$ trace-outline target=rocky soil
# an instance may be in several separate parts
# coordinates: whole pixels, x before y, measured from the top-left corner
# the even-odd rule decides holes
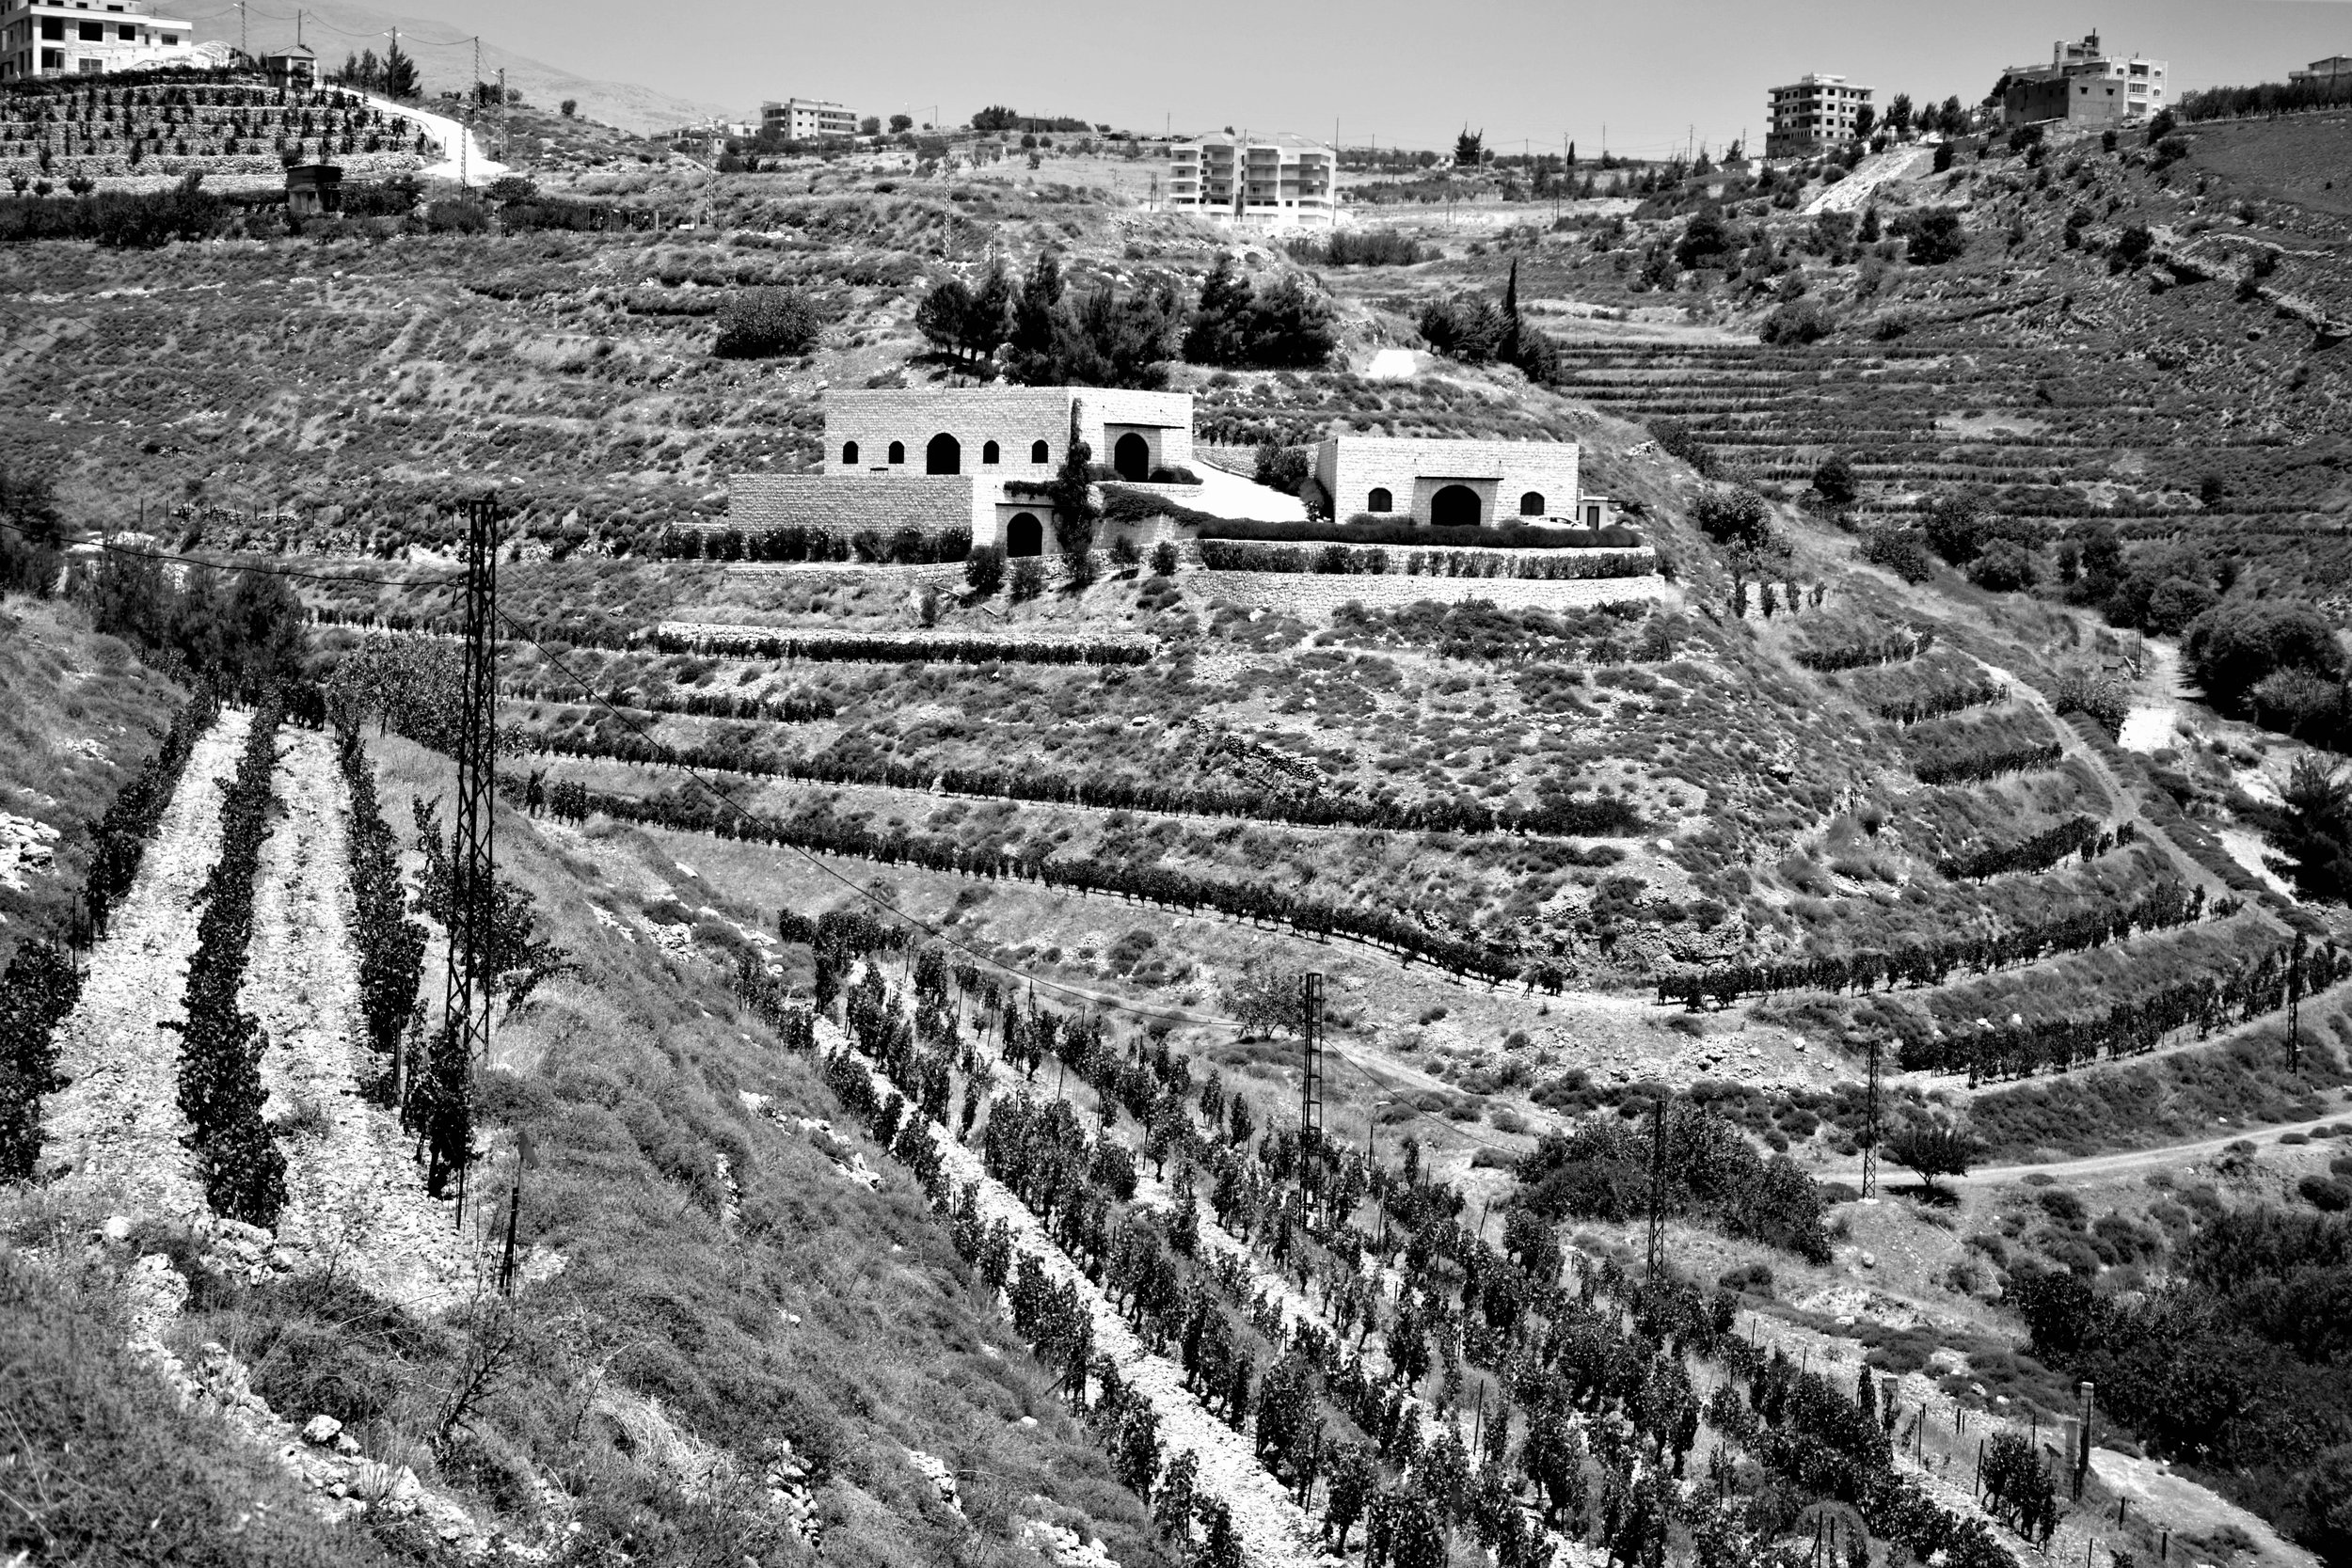
[[[177,1218],[203,1215],[207,1206],[183,1141],[189,1128],[177,1104],[178,1036],[162,1025],[181,1021],[186,976],[197,941],[195,897],[218,857],[221,797],[234,771],[250,722],[249,714],[224,709],[216,725],[198,741],[130,894],[113,914],[109,934],[95,945],[82,995],[56,1033],[60,1071],[70,1085],[46,1100],[44,1165],[76,1190],[114,1189],[134,1212]]]
[[[424,1312],[446,1308],[468,1294],[474,1277],[473,1249],[452,1203],[427,1197],[412,1148],[392,1112],[361,1098],[361,1079],[370,1070],[358,991],[358,958],[351,937],[354,911],[347,878],[345,799],[329,735],[290,727],[284,731],[276,789],[284,814],[263,847],[256,884],[253,945],[242,1004],[259,1018],[271,1041],[261,1067],[268,1100],[264,1112],[288,1157],[288,1202],[277,1228],[280,1243],[318,1264],[345,1270],[379,1295]]]

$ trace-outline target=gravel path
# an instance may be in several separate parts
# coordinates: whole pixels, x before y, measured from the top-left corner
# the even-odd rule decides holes
[[[1095,1350],[1109,1356],[1132,1389],[1149,1399],[1158,1420],[1161,1440],[1169,1458],[1189,1449],[1198,1456],[1200,1491],[1226,1502],[1252,1568],[1307,1568],[1323,1560],[1313,1526],[1279,1482],[1257,1462],[1250,1441],[1212,1416],[1184,1386],[1183,1371],[1173,1363],[1148,1351],[1093,1282],[1071,1261],[1022,1200],[985,1171],[977,1153],[955,1141],[946,1129],[934,1122],[927,1127],[940,1150],[946,1174],[955,1183],[977,1182],[979,1211],[983,1220],[1005,1219],[1017,1248],[1036,1256],[1055,1285],[1073,1284],[1092,1317]],[[819,1047],[828,1053],[853,1049],[838,1026],[818,1021]],[[852,1053],[868,1067],[880,1093],[898,1092],[862,1053]]]
[[[222,796],[235,770],[250,723],[250,714],[223,709],[217,723],[198,741],[127,898],[113,914],[109,934],[96,945],[81,997],[57,1032],[60,1070],[71,1084],[46,1100],[44,1165],[76,1188],[117,1186],[137,1210],[172,1218],[210,1214],[183,1141],[189,1128],[176,1102],[179,1036],[158,1025],[181,1020],[186,976],[198,937],[194,899],[218,857]]]
[[[347,855],[347,800],[330,737],[321,731],[283,729],[277,789],[284,813],[262,849],[256,883],[254,934],[242,1005],[258,1017],[271,1042],[260,1065],[270,1121],[288,1158],[288,1202],[278,1226],[278,1242],[319,1263],[349,1272],[380,1295],[422,1311],[443,1310],[464,1297],[474,1283],[469,1249],[456,1224],[453,1203],[426,1197],[420,1170],[392,1112],[363,1101],[358,1087],[369,1064],[359,998]]]

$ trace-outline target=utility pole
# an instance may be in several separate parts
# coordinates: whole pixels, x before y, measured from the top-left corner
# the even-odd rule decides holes
[[[1311,971],[1302,976],[1302,1070],[1299,1135],[1299,1192],[1303,1212],[1311,1199],[1311,1165],[1319,1153],[1324,1127],[1324,1069],[1321,1035],[1323,975]]]
[[[1659,1271],[1662,1253],[1662,1203],[1665,1099],[1662,1087],[1654,1101],[1648,1198],[1646,1268],[1648,1275],[1654,1279]]]
[[[1865,1111],[1866,1117],[1862,1143],[1863,1154],[1862,1195],[1866,1197],[1875,1196],[1878,1169],[1878,1148],[1880,1140],[1880,1103],[1882,1059],[1882,1039],[1874,1033],[1868,1042],[1868,1071]]]

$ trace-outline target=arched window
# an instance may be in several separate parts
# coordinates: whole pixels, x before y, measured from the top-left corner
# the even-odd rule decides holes
[[[892,441],[887,449],[887,461],[893,465],[902,465],[906,460],[906,450],[903,442]]]
[[[1393,504],[1391,491],[1382,487],[1375,487],[1370,491],[1367,500],[1367,511],[1377,514],[1385,514],[1392,511]]]
[[[998,464],[1000,459],[1000,445],[993,439],[984,443],[982,450],[981,460],[984,466],[993,466]]]
[[[1034,464],[1044,464],[1050,461],[1048,442],[1042,440],[1038,440],[1032,444],[1030,451],[1030,461]]]
[[[840,461],[845,466],[855,466],[859,460],[859,444],[853,440],[843,443]]]
[[[961,472],[961,444],[951,434],[940,433],[932,437],[927,445],[926,472],[932,475],[953,475]]]
[[[1540,516],[1545,515],[1545,499],[1541,493],[1532,490],[1520,496],[1518,510],[1521,516]]]

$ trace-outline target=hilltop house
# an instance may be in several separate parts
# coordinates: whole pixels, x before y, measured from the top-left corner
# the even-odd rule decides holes
[[[833,137],[847,137],[856,135],[856,117],[852,111],[840,103],[793,97],[781,102],[771,101],[762,105],[761,135],[771,140],[800,142]]]
[[[827,395],[822,475],[737,475],[730,483],[729,524],[742,530],[793,523],[841,531],[968,529],[976,545],[1002,544],[1012,556],[1043,554],[1051,536],[1052,508],[1041,492],[1067,455],[1073,433],[1122,480],[1141,483],[1193,462],[1191,395],[1088,388],[989,387],[973,388],[844,391]]]
[[[1313,475],[1321,495],[1309,499],[1338,519],[1411,522],[1431,527],[1488,526],[1575,520],[1599,526],[1608,520],[1605,497],[1580,497],[1578,443],[1337,436],[1325,438],[1317,448]]]
[[[2098,124],[2149,118],[2167,104],[2168,62],[2133,55],[2127,58],[2110,55],[2094,30],[2079,41],[2054,41],[2050,63],[2011,67],[2006,71],[2002,96],[2003,121],[2010,126],[2058,119]]]
[[[1168,501],[1186,510],[1216,513],[1191,471],[1195,457],[1191,394],[1071,387],[990,387],[838,391],[827,395],[821,473],[732,476],[726,526],[747,531],[795,524],[842,535],[967,530],[975,546],[1002,545],[1011,556],[1039,555],[1053,550],[1053,510],[1046,488],[1067,456],[1073,429],[1098,468],[1126,486],[1169,485]],[[1318,447],[1306,499],[1311,513],[1449,527],[1576,522],[1597,528],[1614,521],[1606,497],[1580,493],[1580,449],[1575,442],[1458,440],[1344,436],[1326,438]],[[1210,479],[1248,489],[1247,481],[1212,474]]]

